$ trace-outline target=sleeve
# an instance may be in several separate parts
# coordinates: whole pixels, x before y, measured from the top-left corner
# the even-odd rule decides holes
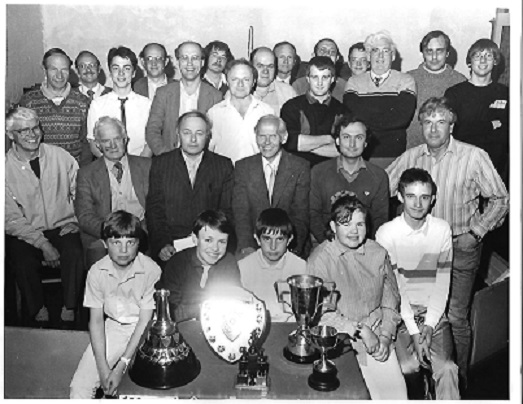
[[[83,303],[84,307],[93,308],[98,308],[102,309],[104,305],[104,297],[103,288],[100,283],[99,274],[100,271],[94,266],[88,271],[86,283],[86,288],[84,296],[84,301]]]
[[[24,215],[22,206],[20,206],[15,195],[6,182],[5,189],[5,230],[6,234],[17,238],[39,249],[47,240],[42,231],[36,230]]]
[[[298,253],[302,255],[304,246],[309,233],[309,216],[310,212],[309,208],[310,178],[310,170],[308,162],[303,166],[303,170],[297,175],[298,177],[295,190],[289,212],[290,218],[296,229],[297,237],[296,244]]]
[[[166,151],[162,137],[162,133],[164,129],[164,123],[168,112],[167,109],[167,91],[163,88],[159,88],[156,93],[151,106],[147,123],[145,137],[148,145],[155,155],[160,155]]]
[[[77,183],[77,177],[79,169],[79,167],[77,161],[73,158],[71,158],[71,163],[68,170],[69,182],[69,197],[72,202],[76,199]]]
[[[404,154],[394,160],[386,169],[386,172],[389,178],[389,187],[391,196],[395,196],[397,194],[399,181],[401,175],[407,168],[407,160]]]
[[[298,151],[298,139],[301,132],[301,125],[300,112],[298,108],[293,105],[295,104],[292,99],[283,104],[280,113],[281,117],[285,122],[287,129],[288,137],[287,141],[284,146],[287,151],[291,151],[293,152]]]
[[[437,264],[436,280],[431,292],[428,304],[426,317],[425,318],[425,324],[435,329],[445,310],[448,298],[451,278],[451,272],[453,255],[452,244],[452,236],[450,226],[446,224],[442,237],[442,245]]]
[[[476,174],[475,181],[480,189],[481,194],[487,201],[482,214],[478,216],[473,216],[470,223],[470,229],[476,234],[482,237],[488,232],[502,225],[508,210],[509,195],[503,182],[492,163],[487,153],[481,149],[476,149],[477,155]]]
[[[232,207],[237,239],[238,242],[237,247],[238,250],[248,247],[257,248],[253,238],[254,230],[251,222],[249,204],[247,170],[243,161],[237,161],[234,172],[234,185],[232,199]]]
[[[316,165],[311,171],[311,179],[309,203],[310,203],[310,228],[311,232],[319,243],[325,241],[325,224],[323,221],[323,207],[322,194],[321,192],[322,188],[321,184],[326,180],[321,177]]]
[[[99,106],[99,102],[93,101],[90,105],[87,116],[86,131],[87,129],[86,138],[89,140],[94,140],[94,127],[96,123],[100,116],[98,104]]]
[[[92,161],[93,157],[88,140],[87,135],[87,120],[88,112],[87,109],[81,122],[80,134],[81,152],[79,161],[81,166],[88,165]]]
[[[94,237],[99,238],[101,237],[101,229],[104,218],[97,214],[95,207],[95,200],[92,188],[86,174],[85,170],[81,169],[78,173],[77,188],[77,192],[74,205],[75,207],[75,213],[82,231]]]
[[[187,264],[182,258],[183,250],[182,252],[175,254],[168,262],[161,274],[160,280],[156,283],[155,288],[158,289],[166,289],[170,291],[169,302],[175,309],[182,302],[187,270]]]
[[[142,258],[147,258],[145,266],[146,265],[149,267],[146,273],[146,281],[144,287],[144,292],[142,298],[139,303],[139,309],[148,309],[155,310],[155,302],[154,297],[155,289],[155,285],[160,278],[161,274],[161,270],[157,264],[147,257]]]
[[[398,308],[400,301],[400,296],[397,283],[396,278],[393,272],[389,257],[387,254],[382,266],[382,270],[384,277],[383,295],[382,296],[381,307],[383,312],[383,316],[381,328],[382,334],[387,336],[394,337],[396,334],[396,328],[402,319],[398,312]]]
[[[373,228],[371,230],[371,236],[375,234],[382,224],[386,223],[389,219],[389,197],[390,199],[389,181],[388,177],[384,171],[382,173],[379,184],[377,186],[377,191],[372,201],[371,206],[371,212]]]

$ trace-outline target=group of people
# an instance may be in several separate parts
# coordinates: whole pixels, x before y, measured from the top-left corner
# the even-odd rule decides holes
[[[53,47],[43,56],[44,83],[27,91],[6,117],[6,133],[12,144],[6,155],[6,200],[5,223],[8,271],[16,280],[29,314],[37,323],[49,320],[40,280],[41,266],[60,268],[64,293],[62,320],[72,321],[81,300],[90,310],[90,343],[71,382],[71,397],[91,397],[100,384],[107,394],[114,393],[137,347],[139,339],[154,311],[153,290],[168,289],[171,312],[177,321],[198,316],[200,303],[216,288],[226,285],[242,286],[265,302],[271,321],[293,321],[276,299],[273,282],[298,274],[311,274],[336,283],[340,296],[335,312],[325,313],[320,321],[350,335],[372,399],[417,398],[419,367],[431,368],[438,399],[458,399],[466,381],[471,341],[469,313],[472,290],[485,235],[502,224],[508,210],[508,89],[493,78],[502,56],[496,44],[488,39],[476,40],[467,53],[469,80],[446,63],[451,49],[450,38],[442,31],[430,31],[420,42],[423,63],[408,74],[392,69],[397,49],[389,33],[380,30],[350,48],[346,65],[333,39],[318,40],[309,63],[301,62],[291,42],[254,49],[249,59],[235,59],[226,43],[214,41],[203,47],[194,41],[182,42],[175,50],[175,61],[171,61],[163,44],[148,43],[138,55],[147,76],[134,81],[139,62],[133,50],[122,46],[110,49],[107,59],[112,88],[100,84],[101,62],[89,51],[80,52],[73,64],[80,82],[75,88],[68,81],[73,63],[64,51]],[[396,195],[403,208],[399,216],[390,202]],[[165,74],[175,64],[178,80]]]

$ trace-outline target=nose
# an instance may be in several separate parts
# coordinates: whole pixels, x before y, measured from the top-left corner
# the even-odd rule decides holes
[[[349,137],[349,146],[351,147],[355,147],[356,145],[356,139],[355,139],[351,137],[350,139]]]
[[[120,251],[123,253],[127,253],[128,247],[126,242],[122,243],[121,246]]]
[[[195,143],[196,141],[196,134],[194,133],[192,133],[190,139],[192,143]]]
[[[271,239],[270,242],[270,249],[274,251],[275,249],[276,251],[277,244],[277,240],[273,239]]]
[[[437,126],[437,122],[436,124],[435,122],[431,124],[431,132],[436,132]]]
[[[417,208],[421,207],[421,199],[419,198],[415,198],[414,201],[414,206]]]
[[[109,146],[110,148],[114,148],[118,145],[117,144],[116,140],[112,139],[113,140],[110,140]]]

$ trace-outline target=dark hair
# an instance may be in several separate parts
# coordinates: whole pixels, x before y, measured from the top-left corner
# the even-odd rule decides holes
[[[340,53],[339,48],[337,44],[333,39],[329,38],[325,38],[321,39],[315,44],[314,49],[314,54],[317,55],[318,48],[321,42],[327,41],[331,42],[336,46],[337,52],[337,57],[341,56],[340,55]]]
[[[143,235],[143,231],[139,218],[123,210],[118,210],[107,215],[102,225],[101,236],[102,240],[106,241],[110,238],[122,238],[124,237],[142,239]]]
[[[161,48],[164,56],[165,59],[166,57],[166,63],[167,61],[167,57],[168,55],[165,46],[159,43],[149,43],[145,45],[142,50],[139,54],[138,56],[141,58],[144,58],[146,49],[150,46],[156,46]]]
[[[349,48],[348,54],[348,58],[350,58],[350,56],[353,50],[358,50],[366,52],[365,46],[363,42],[358,42],[354,44]]]
[[[75,67],[78,69],[78,61],[82,56],[86,55],[90,55],[96,59],[96,62],[98,66],[100,66],[100,62],[96,55],[95,54],[88,50],[84,50],[80,52],[79,53],[74,62]]]
[[[398,192],[403,196],[406,187],[411,184],[416,183],[430,184],[432,189],[431,194],[435,196],[437,192],[437,186],[433,180],[431,176],[426,170],[418,168],[409,168],[402,173],[399,180],[398,187]]]
[[[180,116],[177,121],[177,130],[179,133],[179,129],[184,119],[191,117],[194,117],[202,119],[206,123],[208,135],[209,134],[211,133],[212,126],[212,122],[206,114],[196,110],[192,110],[185,113]]]
[[[179,59],[179,53],[181,48],[185,45],[191,44],[199,47],[202,57],[203,59],[205,56],[204,48],[203,48],[200,43],[192,41],[186,41],[181,43],[180,43],[176,49],[174,50],[175,58],[178,59]]]
[[[369,129],[367,125],[364,120],[350,112],[345,112],[344,114],[336,117],[334,122],[332,135],[335,139],[339,138],[341,131],[349,125],[355,123],[360,123],[365,126],[366,132],[366,141],[368,142],[370,135]]]
[[[418,119],[420,122],[423,115],[431,116],[437,112],[445,111],[450,113],[451,117],[451,124],[456,122],[457,118],[458,118],[456,113],[448,98],[444,97],[431,97],[421,105],[418,115]]]
[[[110,70],[111,68],[112,61],[114,57],[118,56],[122,58],[126,58],[130,60],[134,71],[137,69],[138,61],[135,53],[129,48],[122,46],[118,46],[120,47],[115,47],[110,49],[107,56],[108,66]]]
[[[226,67],[225,70],[227,76],[233,67],[240,65],[242,65],[246,66],[250,68],[253,76],[253,82],[254,80],[253,89],[254,89],[257,81],[258,75],[257,69],[255,68],[251,62],[244,58],[239,58],[241,59],[235,59],[228,62]]]
[[[334,78],[336,75],[336,71],[335,66],[331,59],[329,57],[325,56],[316,56],[312,58],[311,58],[307,67],[306,74],[308,76],[309,76],[312,65],[313,66],[320,70],[328,69],[331,73]]]
[[[339,76],[342,66],[343,68],[344,60],[343,56],[341,53],[337,44],[333,39],[329,38],[324,38],[322,39],[321,39],[315,44],[314,49],[314,55],[318,57],[317,52],[319,46],[321,42],[326,41],[332,42],[336,47],[337,51],[336,61],[334,63],[335,69],[335,73],[332,75]]]
[[[497,44],[493,41],[484,37],[483,39],[480,39],[473,43],[467,52],[466,61],[466,65],[471,65],[472,57],[475,53],[480,52],[485,50],[493,53],[495,65],[499,64],[501,56],[501,53]]]
[[[202,69],[202,78],[205,73],[208,67],[209,58],[213,51],[213,50],[225,52],[226,60],[225,66],[230,61],[234,59],[234,57],[229,47],[226,43],[216,40],[206,45],[204,49],[204,54],[205,60],[204,65]]]
[[[198,236],[200,230],[204,227],[210,227],[230,236],[233,234],[233,227],[226,215],[222,211],[218,210],[206,210],[198,215],[198,216],[194,222],[192,232],[194,235]]]
[[[451,42],[449,36],[442,31],[438,30],[433,30],[435,31],[431,31],[424,36],[421,41],[419,45],[420,52],[424,53],[424,50],[428,45],[431,40],[436,38],[443,37],[445,43],[445,47],[448,53],[451,47]]]
[[[349,222],[352,218],[354,212],[359,211],[364,214],[366,223],[366,225],[369,220],[368,215],[368,209],[355,195],[349,194],[344,194],[339,197],[332,203],[331,210],[331,221],[338,223],[345,223]],[[326,235],[329,240],[333,240],[334,236],[334,232],[330,228],[328,225],[328,230],[326,231]]]
[[[284,236],[288,238],[293,235],[293,225],[286,211],[280,208],[268,208],[261,212],[256,221],[256,234],[259,238],[263,234],[276,234],[280,233]]]
[[[68,60],[69,64],[69,68],[72,64],[72,61],[65,51],[60,48],[51,48],[44,53],[42,61],[42,64],[45,69],[47,69],[46,63],[48,58],[55,55],[61,55],[65,57]]]

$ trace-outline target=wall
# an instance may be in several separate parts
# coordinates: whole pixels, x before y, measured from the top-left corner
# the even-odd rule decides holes
[[[382,2],[380,11],[343,2],[306,2],[301,6],[296,1],[274,3],[266,2],[259,6],[249,7],[222,0],[219,4],[206,2],[205,8],[198,1],[178,7],[161,5],[143,6],[130,6],[121,4],[16,6],[8,6],[8,35],[9,41],[6,97],[21,93],[21,88],[42,80],[38,65],[44,48],[61,47],[73,58],[81,49],[89,49],[99,56],[105,69],[107,52],[110,47],[122,44],[131,47],[137,54],[148,41],[163,42],[172,56],[177,43],[191,38],[203,44],[219,38],[228,43],[236,57],[246,57],[249,25],[254,27],[254,47],[265,45],[272,46],[283,39],[295,43],[301,58],[307,61],[317,40],[323,37],[330,37],[337,41],[345,58],[351,44],[363,40],[367,34],[383,29],[389,30],[398,46],[403,72],[415,68],[422,61],[417,44],[428,30],[441,29],[448,33],[458,54],[456,69],[468,75],[465,59],[466,50],[477,38],[491,36],[491,25],[489,21],[495,17],[496,7],[505,7],[485,0],[476,0],[471,8],[469,2],[458,2],[450,8],[447,0],[438,0],[438,7],[431,8],[406,1]]]

